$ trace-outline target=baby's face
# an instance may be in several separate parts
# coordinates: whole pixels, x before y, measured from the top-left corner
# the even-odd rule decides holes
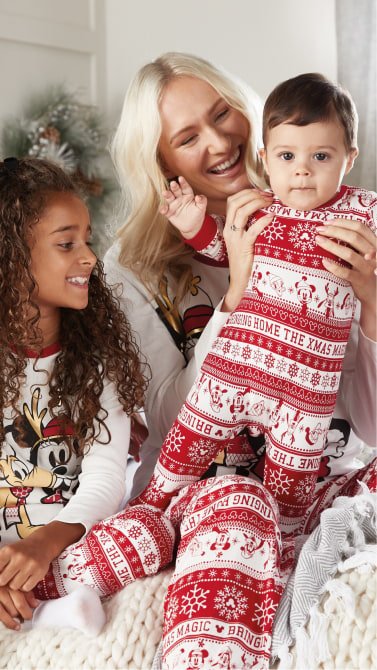
[[[261,152],[265,167],[270,179],[271,187],[276,196],[286,205],[294,209],[303,210],[310,210],[326,203],[336,194],[340,187],[344,175],[350,171],[357,153],[357,148],[347,152],[344,140],[344,131],[340,124],[333,120],[313,123],[305,126],[299,126],[288,123],[281,124],[271,129],[268,133],[266,147]]]

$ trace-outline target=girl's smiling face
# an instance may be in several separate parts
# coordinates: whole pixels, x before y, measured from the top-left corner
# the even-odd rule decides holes
[[[184,176],[196,194],[204,194],[208,199],[208,211],[225,215],[227,197],[243,189],[250,187],[244,160],[246,146],[249,139],[249,123],[241,113],[230,106],[217,92],[214,88],[204,81],[194,77],[183,76],[174,79],[166,86],[160,104],[160,113],[162,128],[159,149],[162,166],[167,177]]]
[[[32,230],[31,251],[31,272],[37,285],[33,299],[39,307],[42,321],[46,319],[59,323],[60,308],[83,309],[88,305],[88,290],[90,275],[96,263],[96,257],[88,245],[91,230],[88,210],[80,198],[71,193],[56,193],[49,196],[44,211]]]

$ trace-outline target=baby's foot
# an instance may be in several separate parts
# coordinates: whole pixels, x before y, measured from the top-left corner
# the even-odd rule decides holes
[[[172,224],[177,228],[185,239],[191,239],[200,231],[205,217],[207,202],[207,198],[202,195],[195,195],[191,187],[185,179],[180,176],[177,181],[170,182],[170,189],[163,192],[163,197],[165,202],[160,209],[160,213],[167,217]]]

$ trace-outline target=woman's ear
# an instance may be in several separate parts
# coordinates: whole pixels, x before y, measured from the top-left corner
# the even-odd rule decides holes
[[[359,151],[357,147],[353,147],[349,152],[348,154],[345,172],[346,175],[350,172],[359,153]]]
[[[160,151],[157,156],[158,162],[162,172],[164,176],[167,180],[171,180],[174,179],[175,175],[173,175],[173,173],[168,167]]]

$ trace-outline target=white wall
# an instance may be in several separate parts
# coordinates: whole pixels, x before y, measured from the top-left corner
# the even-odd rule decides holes
[[[185,3],[181,0],[105,0],[107,45],[106,84],[106,108],[112,124],[117,121],[125,91],[131,78],[140,66],[164,52],[172,50],[190,52],[208,59],[243,78],[263,97],[280,81],[304,71],[319,71],[332,78],[336,79],[335,15],[334,0],[189,0]]]
[[[64,82],[70,90],[79,91],[83,102],[98,104],[107,116],[110,128],[117,124],[125,91],[131,78],[139,67],[165,51],[174,50],[191,52],[209,59],[245,79],[263,98],[280,81],[299,72],[314,70],[321,71],[332,78],[336,78],[335,0],[189,0],[185,3],[178,0],[0,0],[0,78],[1,84],[0,121],[12,114],[20,115],[23,101],[33,93],[40,91],[49,83]]]
[[[32,94],[42,91],[46,85],[54,83],[65,83],[68,89],[77,92],[84,103],[97,104],[103,100],[103,77],[105,68],[104,49],[104,40],[105,34],[103,13],[104,5],[102,0],[0,0],[0,74],[1,88],[0,121],[13,114],[19,115],[24,101]]]

